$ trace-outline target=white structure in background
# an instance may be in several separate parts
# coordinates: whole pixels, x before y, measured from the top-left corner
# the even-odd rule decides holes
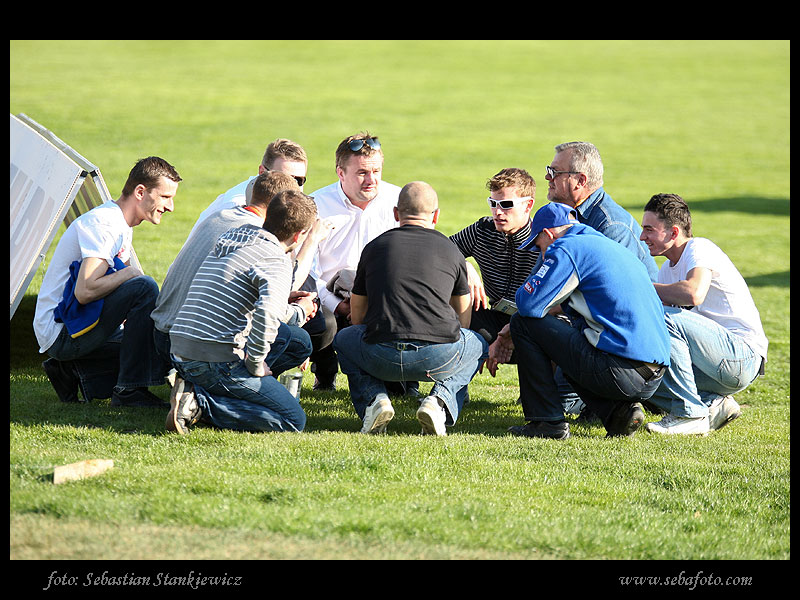
[[[77,217],[104,202],[112,199],[98,168],[83,157],[48,130],[24,114],[10,115],[10,319],[14,313],[59,229],[62,222],[67,226]],[[132,251],[131,264],[140,268],[136,254]]]

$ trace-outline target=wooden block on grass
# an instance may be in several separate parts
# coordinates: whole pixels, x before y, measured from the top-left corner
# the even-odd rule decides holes
[[[109,459],[91,459],[56,467],[53,474],[53,484],[60,484],[68,481],[79,480],[98,475],[114,467],[114,461]]]

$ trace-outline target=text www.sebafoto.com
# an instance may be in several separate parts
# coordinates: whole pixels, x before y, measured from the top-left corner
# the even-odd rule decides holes
[[[679,575],[666,577],[654,576],[623,576],[619,577],[620,584],[624,586],[685,586],[692,590],[698,586],[751,586],[754,578],[746,576],[729,576],[725,577],[715,576],[712,572],[706,575],[702,570],[693,575],[687,575],[685,571],[681,571]]]

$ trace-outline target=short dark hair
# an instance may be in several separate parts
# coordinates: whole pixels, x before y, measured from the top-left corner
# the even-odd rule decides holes
[[[293,177],[285,173],[277,171],[266,171],[257,176],[254,182],[250,204],[264,208],[268,206],[273,197],[281,191],[294,189],[299,190],[297,182]]]
[[[182,180],[175,168],[165,160],[159,157],[151,156],[150,157],[139,159],[131,170],[122,191],[122,196],[127,196],[131,195],[136,187],[141,184],[148,190],[157,186],[161,177],[165,177],[177,183]]]
[[[314,224],[317,214],[317,209],[312,197],[306,195],[297,189],[289,189],[278,193],[270,201],[263,227],[267,231],[275,235],[279,241],[285,241],[296,233],[309,228]]]
[[[644,208],[644,212],[652,212],[668,227],[678,226],[688,238],[692,238],[692,226],[690,210],[687,204],[679,195],[670,193],[660,193],[652,196]]]

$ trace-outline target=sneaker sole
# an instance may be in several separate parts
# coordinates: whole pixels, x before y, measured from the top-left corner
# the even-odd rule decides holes
[[[361,433],[370,434],[377,434],[384,433],[387,425],[394,417],[394,410],[391,408],[382,412],[378,415],[370,428],[362,427]]]
[[[417,410],[417,418],[422,427],[422,433],[425,435],[429,435],[446,436],[446,429],[442,423],[441,431],[437,430],[437,424],[433,417],[429,412],[422,410]]]
[[[672,432],[662,429],[649,427],[654,423],[648,423],[644,428],[648,433],[653,434],[667,436],[692,436],[705,437],[709,435],[709,431],[701,432],[690,432],[686,433],[682,432]]]
[[[185,386],[185,383],[180,386],[181,391],[177,392],[177,388],[174,384],[170,395],[170,409],[166,418],[166,429],[182,435],[188,434],[188,430],[182,426],[176,416],[178,412],[178,399]]]
[[[736,419],[741,415],[741,411],[740,410],[728,416],[728,418],[718,425],[716,428],[712,429],[713,431],[717,431],[721,429],[726,425],[732,421]]]

